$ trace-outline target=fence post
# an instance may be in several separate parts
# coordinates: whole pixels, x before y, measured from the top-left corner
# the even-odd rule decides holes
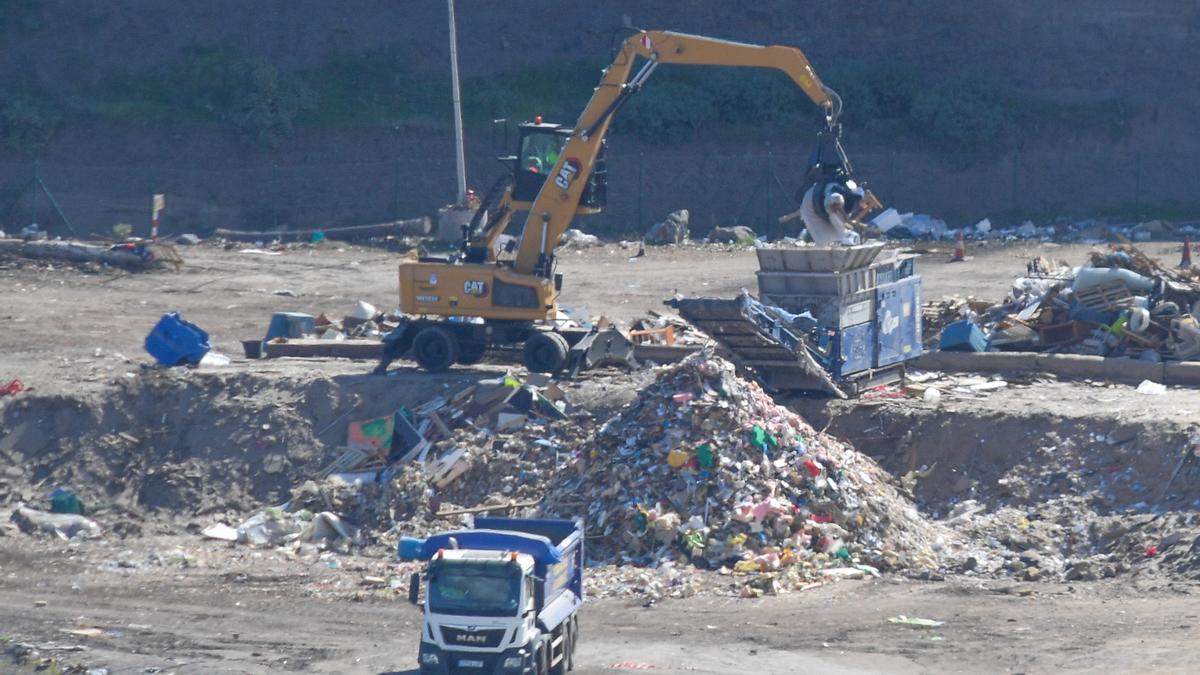
[[[33,173],[32,187],[33,189],[31,203],[31,224],[37,224],[38,218],[38,197],[40,190],[40,164],[39,160],[34,160],[32,169]]]

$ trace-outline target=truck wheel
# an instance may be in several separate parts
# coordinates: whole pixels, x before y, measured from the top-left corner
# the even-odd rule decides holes
[[[473,365],[479,363],[484,357],[486,353],[486,345],[475,343],[460,343],[459,355],[456,362],[462,365]]]
[[[449,332],[442,328],[433,325],[422,330],[416,335],[413,345],[414,358],[422,368],[430,372],[439,372],[448,369],[459,358],[459,346],[457,338]]]
[[[556,374],[566,365],[569,348],[567,341],[562,335],[552,332],[538,332],[526,340],[523,351],[524,362],[529,371],[551,374]]]
[[[564,652],[564,666],[563,671],[565,672],[574,670],[574,654],[577,637],[574,627],[574,620],[567,622],[566,629],[566,640]]]

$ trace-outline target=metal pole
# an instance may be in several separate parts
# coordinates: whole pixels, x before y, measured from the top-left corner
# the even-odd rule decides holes
[[[272,181],[271,210],[273,222],[273,229],[278,229],[279,221],[279,205],[278,192],[279,188],[278,177],[278,163],[273,162],[272,167]]]
[[[449,17],[449,34],[453,95],[456,151],[457,185],[458,190],[456,204],[465,205],[466,191],[465,161],[463,131],[456,39],[454,0],[447,0]]]
[[[34,190],[31,202],[32,218],[32,224],[36,226],[38,218],[38,192],[42,183],[40,177],[40,162],[35,159],[33,166],[33,176]]]

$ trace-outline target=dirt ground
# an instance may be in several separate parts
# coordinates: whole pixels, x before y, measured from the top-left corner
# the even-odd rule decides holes
[[[29,390],[0,404],[0,454],[6,464],[2,479],[37,481],[22,470],[23,460],[54,455],[58,472],[77,458],[79,479],[145,470],[136,459],[159,445],[234,449],[240,455],[172,456],[180,468],[163,494],[192,495],[219,513],[272,502],[287,488],[287,472],[265,476],[238,474],[247,463],[295,447],[330,448],[341,412],[381,413],[504,369],[494,364],[429,378],[405,363],[394,378],[369,378],[370,363],[328,360],[235,361],[223,369],[171,373],[143,372],[142,337],[164,311],[175,310],[212,333],[215,349],[239,358],[241,340],[261,337],[272,311],[346,313],[358,299],[393,308],[398,254],[358,247],[300,248],[275,256],[204,246],[184,248],[183,270],[133,275],[0,259],[0,383],[19,377]],[[1177,561],[1097,581],[1021,583],[966,574],[931,582],[891,576],[753,600],[709,596],[665,600],[648,609],[636,598],[602,598],[585,605],[578,673],[639,669],[707,673],[880,672],[1062,672],[1127,671],[1195,672],[1200,661],[1186,645],[1197,639],[1196,584]],[[110,673],[404,672],[414,663],[421,617],[399,590],[363,583],[363,576],[406,579],[386,551],[299,559],[279,551],[232,548],[195,536],[196,513],[171,518],[129,514],[138,524],[123,536],[72,544],[0,534],[0,638],[11,657],[27,644],[66,663],[108,668]],[[1026,381],[984,396],[949,397],[940,403],[790,401],[810,422],[852,442],[897,475],[936,462],[929,480],[913,492],[922,511],[941,514],[968,496],[992,508],[1033,505],[1070,494],[1058,474],[1079,472],[1084,483],[1105,480],[1106,511],[1148,502],[1177,514],[1194,514],[1200,492],[1190,471],[1166,491],[1165,480],[1200,412],[1200,392],[1173,389],[1165,396],[1146,396],[1120,384]],[[675,292],[725,297],[754,286],[754,251],[651,247],[643,258],[618,245],[563,254],[564,306],[627,321],[642,316]],[[930,254],[918,264],[927,301],[952,293],[999,299],[1030,257],[1043,255],[1078,263],[1092,247],[1018,244],[971,252],[967,263],[948,264],[945,253]],[[84,462],[66,439],[82,433],[113,443],[92,453],[122,457],[119,467]],[[191,409],[215,418],[183,438],[171,431]],[[934,630],[889,624],[885,619],[899,614],[946,621]],[[287,456],[288,470],[302,471],[320,462],[315,454]],[[619,392],[580,386],[579,400],[613,399]],[[995,486],[1010,478],[1044,487],[1015,494]],[[1179,245],[1155,244],[1145,250],[1173,263]],[[1135,475],[1124,483],[1104,472],[1111,465],[1135,467]],[[113,434],[135,428],[140,443],[126,448]],[[1072,446],[1082,460],[1064,468],[1055,458]],[[1070,501],[1062,501],[1054,517],[1069,517]]]

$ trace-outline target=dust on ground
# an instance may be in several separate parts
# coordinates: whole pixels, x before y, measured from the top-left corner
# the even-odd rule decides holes
[[[115,673],[152,667],[174,672],[388,672],[413,664],[421,616],[402,601],[404,569],[382,544],[344,553],[253,549],[203,541],[198,528],[282,500],[342,442],[346,412],[359,419],[385,414],[505,371],[499,363],[429,377],[406,364],[390,379],[366,376],[373,363],[326,360],[242,361],[218,370],[145,370],[141,340],[163,311],[176,310],[211,333],[217,350],[237,357],[241,340],[261,337],[272,311],[341,312],[363,299],[385,308],[394,305],[397,255],[358,247],[297,248],[275,257],[204,245],[183,250],[189,263],[180,271],[136,275],[0,260],[6,292],[0,348],[0,379],[20,377],[30,390],[0,403],[0,446],[8,501],[29,500],[63,482],[87,486],[111,534],[101,541],[64,543],[7,533],[0,548],[0,596],[13,611],[0,630],[10,649],[57,656],[63,664],[104,664]],[[952,519],[990,554],[959,561],[940,582],[895,575],[755,600],[737,600],[735,581],[713,577],[704,582],[725,593],[669,600],[643,608],[645,586],[660,583],[654,571],[622,579],[632,595],[597,600],[585,607],[580,672],[602,672],[627,664],[704,672],[744,672],[747,660],[762,672],[795,672],[798,666],[826,672],[1010,671],[1130,669],[1190,670],[1193,656],[1172,647],[1193,637],[1194,611],[1196,473],[1180,462],[1200,406],[1200,393],[1177,390],[1156,398],[1104,383],[1034,382],[975,399],[887,403],[787,401],[809,421],[873,457],[893,475],[924,474],[907,485],[925,518]],[[650,248],[643,258],[626,246],[610,245],[563,255],[564,304],[625,321],[640,317],[677,291],[725,297],[754,286],[753,250],[710,247]],[[1002,296],[1028,257],[1047,254],[1044,244],[972,250],[973,261],[952,266],[933,256],[919,264],[926,299],[948,294]],[[604,419],[637,396],[646,379],[597,376],[572,392],[578,407]],[[899,613],[948,621],[933,633],[885,623]],[[1073,260],[1090,247],[1061,246],[1052,255]],[[32,669],[39,661],[26,652],[15,659]]]

